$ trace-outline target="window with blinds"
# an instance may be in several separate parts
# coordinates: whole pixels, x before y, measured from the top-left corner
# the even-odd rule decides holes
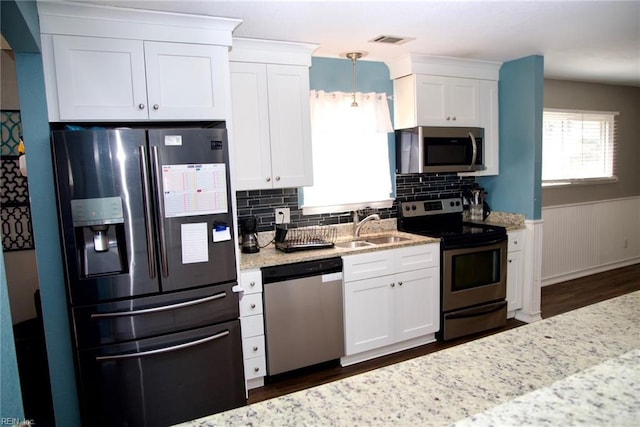
[[[601,182],[605,180],[615,180],[615,147],[616,141],[615,118],[618,112],[581,111],[567,110],[545,109],[543,113],[543,136],[542,181],[544,186],[580,183]]]

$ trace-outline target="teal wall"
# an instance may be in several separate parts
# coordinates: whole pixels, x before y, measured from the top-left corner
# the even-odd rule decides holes
[[[36,2],[26,2],[2,1],[2,33],[14,50],[25,145],[27,153],[28,180],[31,199],[31,209],[45,333],[56,425],[70,427],[80,425],[69,323],[68,318],[57,218],[47,112],[42,58],[39,52],[39,31]],[[3,270],[2,279],[3,293],[6,287],[6,278]],[[4,379],[4,361],[3,357],[3,383]]]
[[[484,177],[476,179],[488,192],[489,203],[494,211],[524,213],[527,219],[541,219],[542,198],[541,179],[542,136],[543,92],[544,91],[543,56],[530,56],[505,63],[501,66],[499,80],[499,95],[500,175],[493,177]]]
[[[353,62],[348,59],[340,59],[313,57],[310,72],[310,89],[328,92],[339,91],[348,93],[353,92]],[[378,62],[359,60],[356,64],[356,92],[368,93],[367,92],[385,93],[390,97],[393,93],[393,84],[391,80],[388,67],[382,62]],[[396,193],[395,170],[395,144],[394,133],[389,133],[388,138],[392,187],[392,198]],[[393,102],[388,98],[388,102],[392,123],[393,121]]]

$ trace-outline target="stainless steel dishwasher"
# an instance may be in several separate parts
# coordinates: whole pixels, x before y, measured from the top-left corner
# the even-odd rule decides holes
[[[267,373],[272,375],[339,358],[344,356],[344,333],[342,279],[342,258],[337,258],[324,259],[262,268],[265,327],[266,331]]]

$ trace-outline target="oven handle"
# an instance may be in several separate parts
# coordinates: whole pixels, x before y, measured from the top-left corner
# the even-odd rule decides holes
[[[500,310],[504,308],[506,304],[506,301],[501,301],[499,302],[493,303],[485,307],[468,310],[464,310],[464,312],[457,313],[453,313],[446,315],[446,319],[460,319],[471,318],[492,313]]]
[[[96,313],[91,314],[91,319],[106,318],[120,317],[133,316],[160,312],[172,310],[191,306],[215,300],[226,297],[226,292],[222,292],[211,296],[202,298],[169,305],[150,308],[137,310],[116,312]]]
[[[102,361],[117,360],[133,358],[137,358],[166,353],[184,349],[200,345],[218,339],[222,338],[230,334],[229,330],[226,330],[217,334],[197,340],[173,346],[164,348],[135,353],[118,354],[105,356],[96,356],[96,361]]]
[[[494,245],[502,243],[507,242],[508,238],[506,235],[487,241],[467,243],[449,244],[444,243],[442,244],[443,250],[463,249],[470,248],[474,248]]]

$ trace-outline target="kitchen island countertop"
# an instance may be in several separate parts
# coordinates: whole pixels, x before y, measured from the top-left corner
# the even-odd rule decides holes
[[[612,425],[634,425],[640,415],[640,291],[413,359],[340,380],[186,423],[189,427],[255,425],[272,426],[421,425],[438,426],[456,423],[461,426],[478,425]]]

